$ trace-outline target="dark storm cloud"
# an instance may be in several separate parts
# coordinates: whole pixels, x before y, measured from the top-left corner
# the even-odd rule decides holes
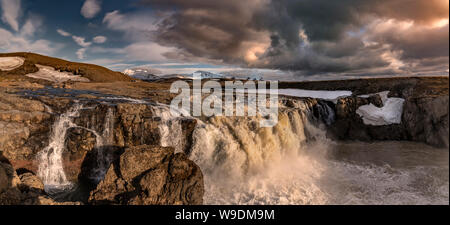
[[[304,71],[308,73],[359,71],[366,70],[389,71],[400,60],[405,68],[410,63],[414,65],[422,65],[417,61],[424,60],[432,61],[433,58],[448,58],[448,24],[440,27],[432,26],[440,20],[448,18],[448,0],[341,0],[337,1],[323,0],[232,0],[215,1],[195,0],[142,0],[141,3],[163,11],[170,11],[174,13],[161,23],[157,32],[157,42],[164,45],[177,47],[179,51],[165,54],[173,58],[186,59],[190,57],[243,66]],[[405,21],[413,24],[410,28],[404,25]],[[395,29],[401,26],[405,29]],[[448,67],[448,63],[443,63]]]

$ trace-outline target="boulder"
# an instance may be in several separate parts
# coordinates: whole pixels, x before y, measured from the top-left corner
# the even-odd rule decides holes
[[[127,182],[131,183],[133,180],[135,178],[147,171],[155,168],[159,165],[162,164],[165,159],[173,154],[173,148],[153,147],[149,148],[148,146],[138,146],[127,149],[124,154],[120,158],[120,169],[122,176]]]
[[[19,186],[19,189],[23,191],[31,191],[39,193],[44,193],[44,185],[42,181],[35,175],[31,173],[24,173],[19,176],[21,182]]]
[[[126,149],[120,157],[109,169],[104,179],[90,195],[89,202],[92,204],[111,204],[134,205],[198,205],[203,203],[204,186],[203,181],[203,176],[200,168],[187,158],[183,153],[174,154],[174,148],[167,148],[156,146],[143,145]]]
[[[448,148],[449,144],[449,101],[449,96],[438,96],[440,97],[428,98],[409,98],[405,104],[403,116],[403,120],[405,128],[408,132],[409,138],[414,141],[421,141],[436,147]]]

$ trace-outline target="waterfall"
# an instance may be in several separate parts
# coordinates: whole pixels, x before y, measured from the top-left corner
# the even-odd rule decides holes
[[[91,173],[89,178],[98,182],[103,179],[112,161],[111,155],[107,150],[108,147],[114,145],[114,130],[115,118],[114,109],[109,107],[107,112],[104,118],[103,131],[101,134],[93,129],[78,126],[73,121],[73,119],[80,116],[80,112],[83,108],[82,104],[77,104],[59,117],[55,122],[52,128],[52,132],[50,138],[49,145],[39,152],[37,157],[39,165],[38,171],[38,175],[43,181],[47,193],[57,193],[71,188],[73,184],[67,180],[64,169],[62,156],[64,151],[66,150],[65,142],[67,135],[67,131],[72,128],[81,128],[93,133],[96,137],[95,153],[96,155],[96,164]]]
[[[198,119],[193,135],[193,141],[189,157],[202,169],[205,179],[205,204],[279,204],[296,202],[306,204],[312,202],[326,202],[326,193],[322,193],[316,181],[323,170],[318,164],[307,155],[311,141],[320,142],[322,146],[327,146],[330,141],[326,137],[326,131],[323,124],[330,124],[334,122],[335,115],[333,109],[325,103],[319,104],[308,101],[293,101],[289,107],[285,106],[282,99],[278,123],[275,127],[269,128],[260,127],[260,121],[265,119],[259,115],[255,117],[213,117],[202,120]],[[177,152],[181,152],[185,137],[178,117],[172,116],[169,106],[158,105],[151,108],[155,118],[159,118],[160,145],[166,147],[175,147]]]
[[[113,108],[109,107],[107,112],[105,116],[103,127],[103,131],[101,135],[98,135],[96,131],[92,131],[96,136],[96,147],[95,145],[96,153],[96,161],[97,165],[93,169],[90,175],[90,179],[96,182],[100,182],[104,177],[106,173],[110,166],[113,159],[111,155],[108,151],[108,148],[114,145],[114,134],[115,116]]]
[[[335,112],[334,111],[327,103],[323,102],[318,102],[320,103],[316,106],[317,112],[318,110],[318,115],[317,115],[325,124],[329,126],[333,124],[335,122],[336,116]]]
[[[160,104],[151,108],[154,116],[160,118],[160,123],[158,127],[160,135],[160,145],[163,147],[174,147],[176,152],[183,152],[183,148],[185,140],[184,137],[182,127],[180,122],[180,118],[173,116],[170,110],[170,106]]]
[[[72,185],[67,179],[64,171],[62,159],[62,155],[65,148],[65,142],[67,131],[71,128],[77,127],[77,125],[73,123],[73,118],[79,116],[79,112],[82,108],[82,105],[77,104],[72,108],[58,118],[54,124],[52,128],[52,132],[50,138],[49,145],[40,152],[38,154],[38,163],[39,161],[38,175],[42,180],[45,185],[46,192],[51,192],[54,190],[63,190],[71,187]]]
[[[327,125],[333,123],[335,114],[331,106],[325,102],[304,100],[281,102],[278,124],[272,128],[258,127],[261,117],[214,117],[199,122],[194,132],[192,148],[189,157],[202,169],[205,185],[204,203],[215,205],[237,205],[241,204],[258,205],[309,205],[340,204],[421,204],[428,203],[437,204],[448,203],[448,150],[441,151],[447,155],[421,147],[414,150],[415,145],[399,148],[405,143],[382,143],[381,146],[366,144],[334,142],[326,138]],[[408,162],[419,161],[423,163],[422,156],[412,154],[411,150],[425,153],[436,152],[436,157],[430,161],[435,162],[439,158],[447,158],[443,165],[433,166],[395,166],[399,162]],[[394,162],[390,164],[380,164],[380,157],[382,162]],[[353,161],[355,156],[359,161]],[[286,104],[290,107],[282,107]]]
[[[210,204],[285,204],[293,202],[307,204],[311,202],[324,202],[326,197],[317,186],[315,181],[322,171],[320,167],[314,167],[315,161],[305,154],[309,140],[313,139],[326,145],[329,141],[325,137],[325,131],[311,124],[313,114],[308,104],[300,102],[293,108],[285,108],[280,110],[278,124],[272,128],[263,128],[259,126],[260,117],[215,117],[199,125],[194,132],[193,149],[189,157],[201,167],[205,177],[205,203]]]

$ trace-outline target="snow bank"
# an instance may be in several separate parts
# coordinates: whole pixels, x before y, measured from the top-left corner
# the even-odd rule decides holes
[[[69,81],[69,80],[81,82],[89,82],[90,80],[81,76],[72,74],[73,73],[65,72],[61,72],[57,71],[52,67],[40,65],[36,64],[36,65],[39,69],[39,71],[35,73],[28,74],[25,76],[29,77],[39,79],[47,80],[53,82],[59,83]]]
[[[381,126],[395,124],[400,124],[402,121],[403,108],[405,100],[401,98],[388,98],[389,92],[378,93],[381,97],[385,107],[379,108],[372,104],[362,106],[357,110],[357,114],[362,117],[364,124],[368,125],[377,126]]]
[[[296,97],[305,97],[314,98],[332,101],[336,103],[339,98],[343,97],[347,97],[352,95],[352,91],[314,91],[310,90],[294,89],[279,89],[278,91],[279,95],[291,96]]]
[[[20,57],[0,57],[0,71],[10,71],[15,69],[23,65],[25,61],[25,59]]]

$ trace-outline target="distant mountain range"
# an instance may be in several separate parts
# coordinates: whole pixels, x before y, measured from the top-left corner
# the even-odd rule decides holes
[[[178,77],[176,78],[195,79],[199,78],[204,79],[217,79],[230,78],[234,78],[242,80],[254,80],[256,81],[263,80],[263,76],[261,74],[251,73],[247,76],[240,74],[237,76],[234,74],[226,72],[222,73],[215,73],[207,71],[197,71],[191,74],[172,74],[162,75],[162,72],[156,69],[140,67],[130,68],[123,71],[123,73],[131,77],[136,79],[140,79],[146,81],[151,81],[160,79],[171,78]]]
[[[161,73],[160,71],[154,69],[144,68],[131,68],[124,71],[123,72],[124,74],[136,79],[145,80],[155,80],[160,79],[160,77],[155,75]]]

